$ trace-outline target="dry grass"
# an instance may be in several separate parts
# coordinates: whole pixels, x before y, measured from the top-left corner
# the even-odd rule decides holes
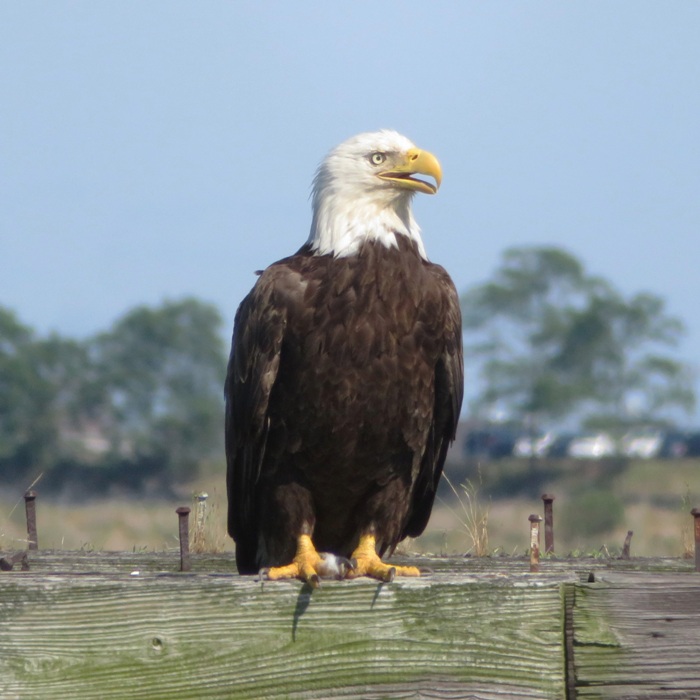
[[[469,545],[467,552],[481,558],[490,554],[489,547],[488,524],[490,504],[486,505],[481,501],[479,487],[469,480],[461,484],[458,491],[445,473],[444,478],[455,496],[458,506],[454,509],[448,504],[443,502],[444,507],[448,508],[455,516],[460,526],[467,534]]]
[[[693,522],[688,509],[666,508],[643,502],[626,505],[624,523],[613,531],[600,536],[572,536],[566,539],[557,526],[567,515],[566,501],[563,497],[554,502],[555,553],[560,556],[590,554],[608,550],[614,557],[620,553],[628,530],[634,530],[631,546],[631,556],[686,556]],[[490,549],[489,554],[525,554],[529,546],[529,514],[540,511],[543,503],[524,499],[501,499],[490,503],[488,526]],[[424,534],[413,542],[412,551],[437,554],[454,554],[469,551],[472,543],[461,522],[460,514],[451,506],[440,505],[434,509],[430,522]]]
[[[607,551],[613,556],[620,554],[628,529],[634,532],[631,545],[631,556],[655,556],[692,557],[694,550],[693,519],[689,512],[693,506],[700,507],[700,459],[661,461],[637,461],[617,475],[606,473],[603,467],[596,475],[593,466],[585,463],[564,465],[559,473],[541,484],[541,491],[555,494],[554,513],[555,551],[559,556]],[[488,502],[488,553],[525,554],[529,545],[529,514],[544,512],[540,497],[489,498],[488,488],[480,483],[477,497]],[[624,504],[624,517],[619,527],[612,531],[592,536],[577,533],[574,526],[571,536],[565,537],[563,525],[569,514],[568,504],[583,488],[611,489]],[[464,524],[464,496],[459,500],[453,490],[454,500],[437,504],[425,533],[413,543],[413,551],[446,554],[474,551],[474,539]],[[488,465],[489,473],[484,475],[484,485],[502,470],[513,466],[493,462]]]
[[[178,548],[178,522],[174,508],[191,503],[191,550],[197,552],[233,551],[233,544],[225,530],[226,497],[223,472],[221,468],[190,485],[176,499],[155,501],[142,498],[86,501],[82,503],[56,501],[43,496],[40,483],[34,485],[39,494],[36,502],[39,548],[46,549],[128,551],[159,551]],[[624,519],[619,528],[600,536],[590,537],[573,535],[565,539],[562,531],[570,496],[592,479],[588,474],[572,472],[544,485],[542,490],[557,495],[554,504],[555,552],[559,555],[608,551],[613,555],[620,551],[628,530],[634,530],[631,549],[632,556],[693,556],[693,520],[689,512],[693,506],[700,507],[700,466],[697,461],[636,464],[607,484],[625,504]],[[425,533],[418,539],[404,542],[401,551],[451,555],[469,553],[480,556],[498,553],[525,554],[529,545],[529,514],[543,511],[540,498],[492,498],[476,477],[475,482],[452,488],[452,496],[437,504]],[[25,488],[0,494],[0,550],[9,551],[26,548],[27,540],[23,495]],[[196,493],[208,492],[203,510],[199,511]],[[489,469],[499,469],[497,462]]]
[[[191,501],[191,491],[176,500],[151,500],[142,498],[98,499],[80,503],[68,503],[43,497],[38,488],[39,494],[36,501],[38,540],[40,549],[127,551],[160,551],[178,548],[178,519],[174,509]],[[192,506],[191,522],[191,550],[213,552],[232,551],[233,545],[225,530],[225,494],[213,480],[211,484],[197,483],[197,492],[206,491],[210,494],[203,518],[197,519],[197,508]],[[23,491],[11,494],[3,493],[0,497],[0,549],[5,551],[25,548],[27,539]]]
[[[482,550],[482,556],[498,554],[524,554],[529,544],[529,523],[526,518],[532,511],[532,505],[523,499],[501,499],[488,501],[488,519],[487,523],[488,547]],[[449,504],[441,502],[434,509],[429,523],[423,535],[414,541],[412,552],[448,555],[471,553],[476,554],[474,538],[463,524],[464,519],[459,503]]]

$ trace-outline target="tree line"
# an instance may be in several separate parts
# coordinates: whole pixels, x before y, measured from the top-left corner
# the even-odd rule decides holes
[[[54,333],[42,338],[8,309],[0,306],[0,477],[6,480],[28,480],[43,472],[46,482],[60,488],[71,475],[84,488],[99,489],[115,480],[140,488],[147,482],[159,485],[190,479],[207,460],[219,460],[223,453],[223,387],[228,349],[218,308],[208,303],[191,298],[131,309],[108,330],[78,341]],[[691,369],[673,354],[683,335],[683,323],[666,312],[663,299],[646,291],[625,298],[609,281],[587,273],[579,259],[554,246],[507,249],[490,279],[469,289],[462,297],[468,387],[473,415],[486,417],[501,409],[515,420],[561,421],[575,416],[586,424],[624,425],[662,421],[670,409],[691,411],[695,401]]]
[[[694,377],[691,366],[677,358],[676,351],[685,331],[683,322],[666,311],[663,298],[647,291],[624,296],[610,281],[588,273],[577,258],[558,247],[517,247],[506,250],[491,279],[468,290],[462,297],[466,365],[473,361],[479,368],[479,389],[470,409],[481,416],[499,412],[520,421],[560,424],[573,418],[588,428],[622,429],[641,424],[664,424],[672,414],[691,413],[695,405]]]
[[[129,311],[108,330],[80,342],[54,334],[40,338],[11,311],[0,306],[0,474],[7,480],[29,479],[43,472],[45,484],[100,490],[116,479],[140,489],[148,479],[157,486],[190,478],[205,460],[219,457],[223,449],[222,427],[223,400],[221,395],[227,361],[220,312],[210,304],[191,298],[150,307],[140,306]]]

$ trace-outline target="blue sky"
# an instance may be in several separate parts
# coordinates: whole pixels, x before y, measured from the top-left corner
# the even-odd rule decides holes
[[[36,2],[25,0],[0,4],[0,302],[38,330],[82,337],[105,328],[135,304],[193,295],[218,304],[230,326],[237,305],[255,280],[252,272],[295,250],[306,238],[310,221],[309,187],[317,163],[331,147],[356,132],[393,127],[436,154],[443,164],[444,183],[437,197],[417,197],[415,207],[430,258],[447,266],[460,290],[488,278],[506,246],[544,244],[562,245],[582,259],[589,271],[609,278],[626,294],[648,289],[662,296],[689,329],[679,354],[698,368],[700,340],[700,2],[435,2],[139,2]]]

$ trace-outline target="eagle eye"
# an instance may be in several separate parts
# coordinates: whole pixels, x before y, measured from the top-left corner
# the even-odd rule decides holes
[[[373,165],[380,165],[385,162],[386,158],[385,154],[381,152],[375,152],[370,155],[370,160]]]

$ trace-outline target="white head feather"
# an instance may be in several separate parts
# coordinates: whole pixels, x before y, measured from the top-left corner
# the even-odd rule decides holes
[[[378,155],[404,160],[409,151],[420,153],[409,139],[394,131],[383,130],[357,135],[342,143],[330,152],[320,165],[313,182],[312,199],[313,218],[308,242],[315,254],[342,257],[357,254],[364,241],[376,241],[388,247],[397,247],[396,235],[404,235],[414,241],[422,258],[427,259],[420,231],[411,211],[411,202],[416,189],[405,186],[407,179],[392,181],[378,176],[378,171],[387,170],[372,160]]]

